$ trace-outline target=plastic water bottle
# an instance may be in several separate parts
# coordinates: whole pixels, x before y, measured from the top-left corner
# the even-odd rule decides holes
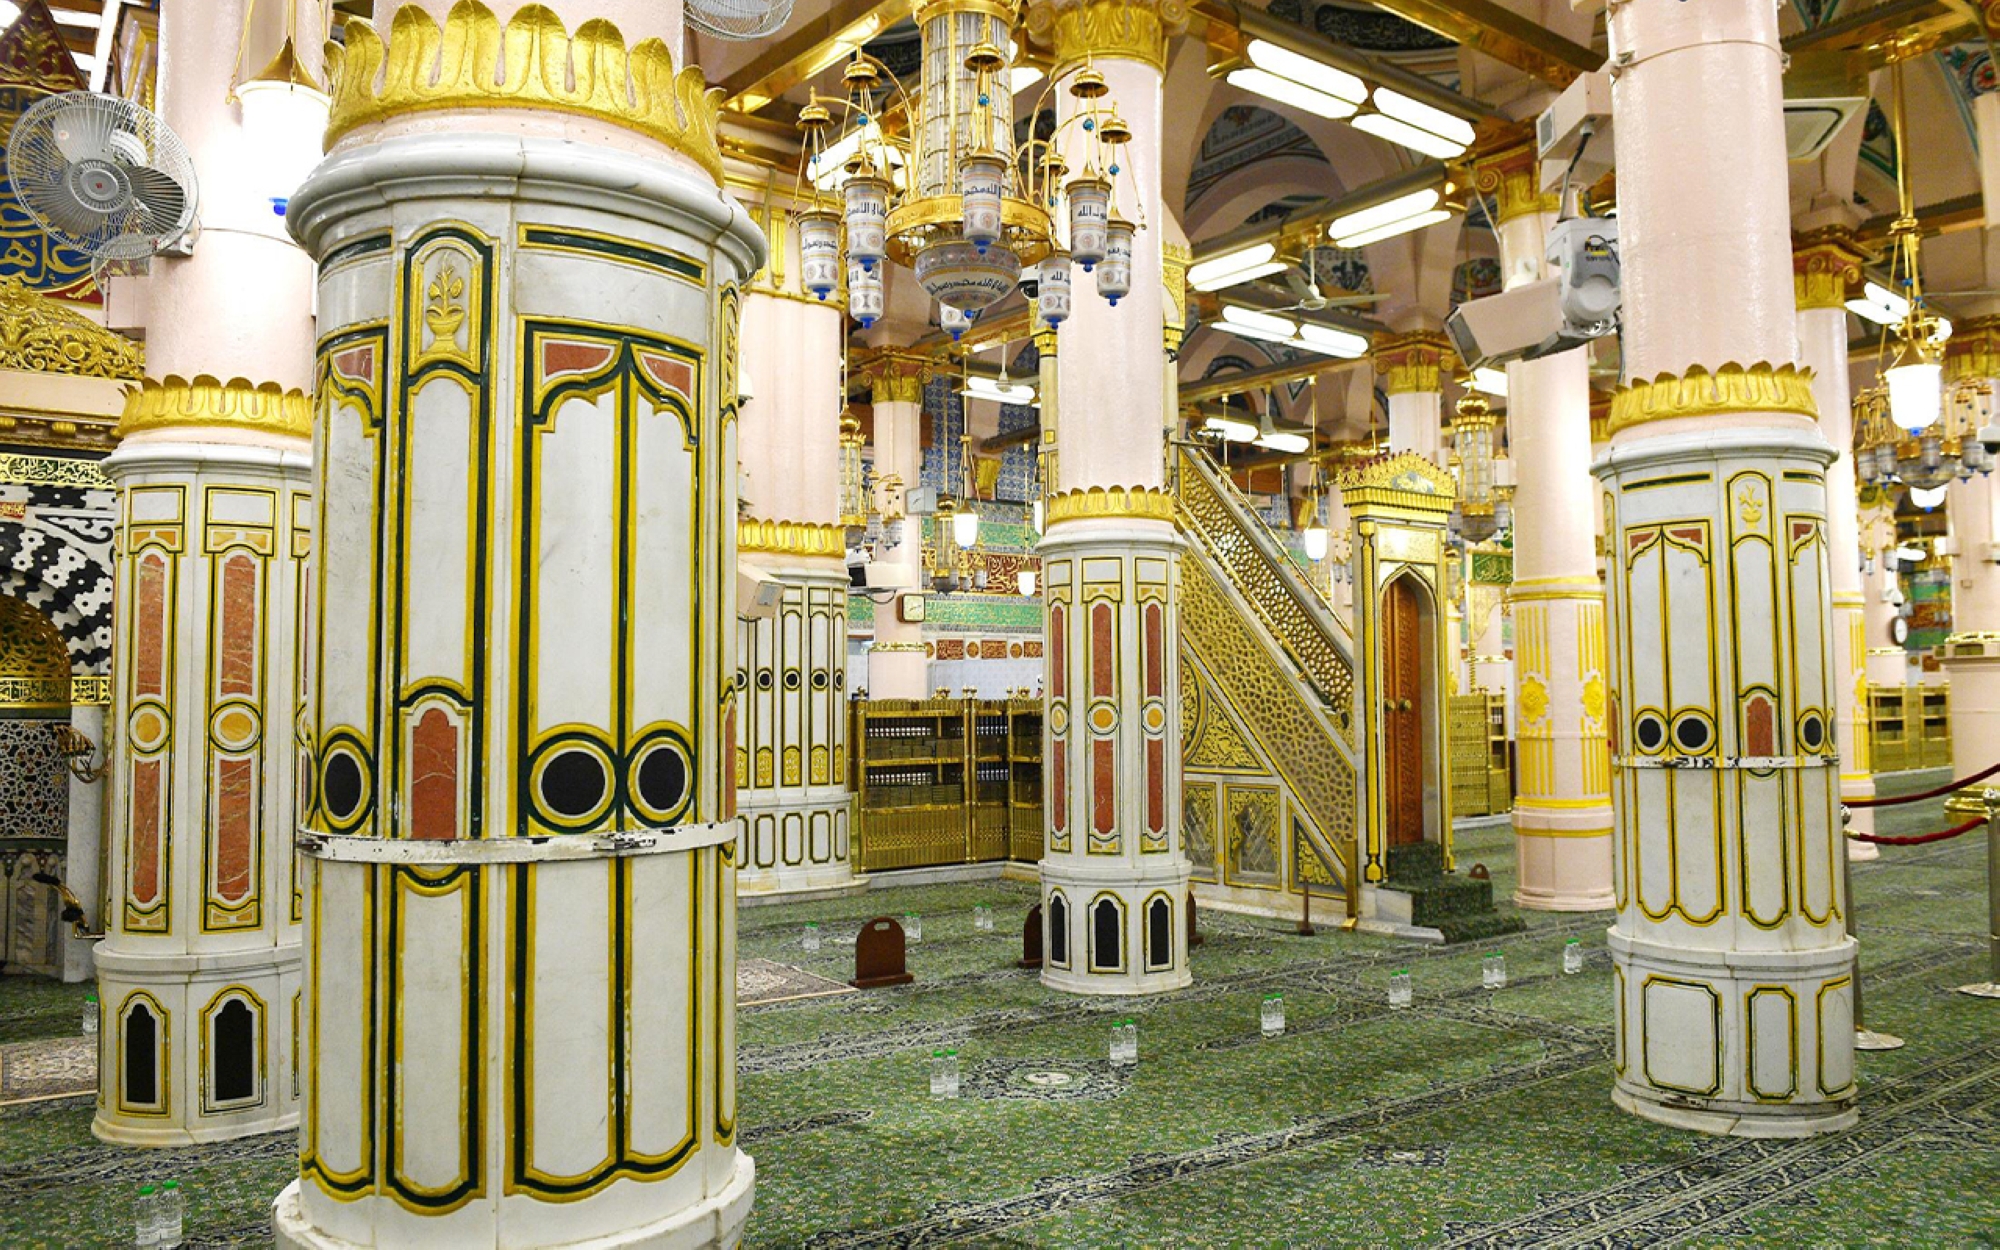
[[[958,1054],[955,1050],[938,1049],[933,1052],[931,1070],[931,1093],[934,1098],[956,1099],[959,1095],[960,1080]]]
[[[176,1180],[166,1182],[159,1196],[159,1223],[160,1233],[157,1244],[162,1250],[170,1250],[183,1244],[185,1223],[185,1198]]]
[[[95,1035],[99,1029],[100,1010],[99,1001],[94,995],[85,998],[82,1013],[82,1031],[84,1035]]]
[[[1413,984],[1410,972],[1406,969],[1391,973],[1389,991],[1389,1004],[1392,1009],[1401,1009],[1409,1007],[1413,1000]]]
[[[139,1250],[155,1250],[160,1244],[159,1200],[154,1186],[146,1185],[140,1188],[134,1207],[135,1245]]]
[[[1573,975],[1582,972],[1584,962],[1583,953],[1579,940],[1572,938],[1566,942],[1563,952],[1563,971],[1565,975]]]
[[[1273,993],[1265,996],[1261,1004],[1260,1019],[1262,1035],[1267,1038],[1280,1036],[1285,1032],[1286,1026],[1284,1001],[1282,995]]]
[[[990,932],[994,928],[992,907],[982,904],[974,906],[974,925],[976,930]]]
[[[803,949],[807,952],[818,952],[821,947],[821,936],[818,924],[814,923],[807,923],[804,927],[802,942]]]
[[[1128,1019],[1122,1023],[1122,1063],[1127,1066],[1136,1064],[1139,1058],[1138,1045],[1138,1030],[1135,1020]]]
[[[906,913],[904,919],[904,926],[906,941],[912,944],[922,941],[922,924],[920,915],[913,913]]]
[[[1506,972],[1504,956],[1498,952],[1489,952],[1482,959],[1482,986],[1489,990],[1496,990],[1506,985]]]

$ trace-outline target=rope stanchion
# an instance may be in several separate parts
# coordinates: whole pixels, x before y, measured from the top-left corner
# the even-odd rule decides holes
[[[1972,775],[1929,790],[1898,796],[1845,800],[1845,806],[1852,808],[1869,808],[1901,805],[1930,799],[1950,794],[2000,773],[2000,762]]]
[[[1879,835],[1852,833],[1848,835],[1855,840],[1872,843],[1902,846],[1919,845],[1946,840],[1962,835],[1988,823],[1984,816],[1973,818],[1955,826],[1929,834],[1905,836]]]

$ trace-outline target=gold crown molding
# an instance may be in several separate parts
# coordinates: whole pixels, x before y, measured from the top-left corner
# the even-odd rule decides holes
[[[1943,363],[1943,374],[1947,383],[2000,377],[2000,317],[1980,316],[1955,325],[1952,337],[1948,342]]]
[[[1508,147],[1478,161],[1474,168],[1474,185],[1479,192],[1494,198],[1496,222],[1502,224],[1529,214],[1556,214],[1560,209],[1559,194],[1542,192],[1539,185],[1540,164],[1534,143],[1530,141]]]
[[[117,431],[120,437],[144,430],[187,427],[233,427],[298,438],[311,437],[311,399],[299,389],[285,390],[274,383],[254,385],[242,377],[223,382],[207,374],[189,380],[171,374],[162,380],[149,379],[127,392],[125,409]]]
[[[539,4],[524,5],[504,22],[479,0],[458,0],[441,29],[427,12],[406,4],[393,16],[387,45],[371,23],[354,17],[346,25],[345,45],[327,44],[331,110],[325,140],[328,147],[353,129],[411,112],[441,109],[537,109],[573,113],[640,133],[688,156],[721,185],[724,176],[717,129],[722,92],[710,89],[697,67],[676,68],[671,51],[658,39],[645,39],[628,50],[616,25],[600,19],[585,21],[572,36],[554,12]]]
[[[1083,488],[1050,495],[1046,506],[1047,524],[1051,526],[1066,521],[1089,518],[1146,519],[1171,522],[1175,520],[1174,498],[1163,490],[1149,488],[1112,486]]]
[[[738,523],[738,551],[809,557],[840,557],[845,555],[844,531],[840,525],[745,519]]]
[[[1456,487],[1449,473],[1424,457],[1411,451],[1374,459],[1341,473],[1338,484],[1349,510],[1384,507],[1428,513],[1448,513],[1456,500]]]
[[[1793,414],[1816,420],[1818,412],[1811,388],[1812,370],[1787,364],[1776,366],[1761,361],[1746,367],[1730,361],[1712,373],[1696,364],[1681,376],[1663,372],[1651,381],[1638,381],[1618,389],[1613,395],[1607,431],[1613,436],[1638,424],[1670,419],[1763,412]]]
[[[118,380],[137,380],[143,372],[143,350],[137,342],[97,324],[82,314],[29,287],[19,275],[0,276],[0,369]]]
[[[1846,227],[1833,226],[1819,229],[1795,237],[1793,259],[1796,307],[1800,310],[1842,308],[1851,289],[1862,281],[1862,266],[1869,260],[1869,253]]]
[[[1389,395],[1441,391],[1441,365],[1450,354],[1449,342],[1442,334],[1432,331],[1415,331],[1403,334],[1377,336],[1372,348],[1371,357],[1376,369],[1384,377],[1384,388]]]
[[[1191,9],[1183,0],[1044,0],[1029,7],[1026,25],[1035,42],[1053,48],[1054,62],[1051,78],[1058,78],[1071,67],[1092,60],[1120,59],[1141,61],[1165,73],[1168,39],[1185,31]]]

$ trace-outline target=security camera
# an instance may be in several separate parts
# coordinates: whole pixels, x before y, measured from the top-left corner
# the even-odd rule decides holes
[[[1547,254],[1553,276],[1489,296],[1461,303],[1447,318],[1444,326],[1460,359],[1470,368],[1494,367],[1514,360],[1533,359],[1569,350],[1617,331],[1621,300],[1616,218],[1574,217],[1558,222],[1551,230]]]

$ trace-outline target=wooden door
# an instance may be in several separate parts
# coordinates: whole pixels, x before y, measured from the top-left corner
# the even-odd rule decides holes
[[[1385,729],[1384,784],[1387,812],[1387,840],[1391,846],[1424,841],[1422,708],[1423,704],[1423,642],[1421,613],[1416,591],[1401,577],[1385,589],[1382,607],[1383,671],[1383,703],[1381,712]]]

